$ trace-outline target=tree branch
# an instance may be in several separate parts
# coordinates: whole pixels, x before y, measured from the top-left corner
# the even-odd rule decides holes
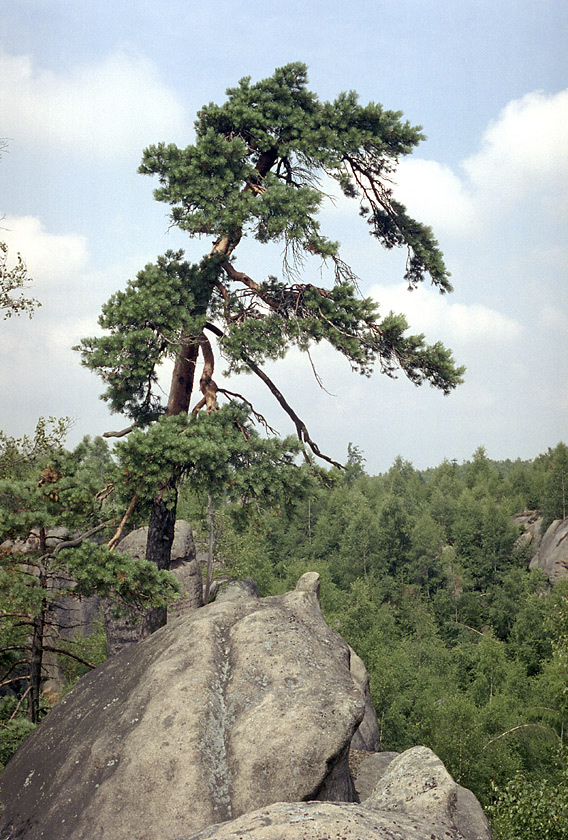
[[[270,426],[265,417],[257,411],[255,410],[253,405],[249,400],[239,393],[230,391],[224,388],[218,388],[218,393],[221,393],[229,397],[233,397],[238,399],[245,403],[249,408],[251,412],[259,423],[261,423],[267,431],[275,435],[278,434],[277,430]]]
[[[92,669],[96,667],[95,665],[82,658],[71,652],[65,649],[49,646],[44,645],[43,650],[49,652],[61,654],[67,656]]]
[[[139,492],[137,489],[124,515],[123,516],[115,533],[111,539],[107,544],[107,548],[111,551],[115,549],[121,538],[125,527],[139,499]]]
[[[551,727],[544,724],[536,723],[523,723],[513,727],[493,738],[488,741],[483,748],[484,750],[493,743],[499,740],[509,734],[520,729],[534,727],[544,729],[554,734],[559,739],[561,738],[556,731]]]
[[[119,438],[127,435],[137,427],[135,422],[128,427],[122,430],[118,431],[112,431],[103,433],[102,438]]]
[[[67,540],[58,544],[50,554],[57,555],[61,550],[77,547],[82,544],[84,540],[88,539],[107,527],[113,523],[109,520],[103,523],[102,523],[86,532],[79,537],[73,540]]]
[[[32,686],[28,686],[28,687],[24,692],[22,696],[19,700],[12,714],[9,719],[9,721],[14,720],[24,700],[30,692]]]
[[[200,378],[200,389],[203,395],[203,400],[194,408],[193,413],[196,413],[201,407],[205,406],[208,413],[217,409],[217,386],[213,379],[214,367],[214,354],[210,342],[203,332],[198,339],[204,361],[204,366],[202,374]]]
[[[251,370],[254,373],[264,382],[280,405],[292,420],[296,428],[297,434],[300,441],[306,443],[315,455],[323,460],[340,469],[344,469],[343,465],[335,461],[321,452],[318,445],[312,440],[305,424],[288,403],[278,388],[261,368],[251,359],[243,354],[243,360]],[[212,323],[208,322],[205,327],[219,337],[223,337],[222,331]]]

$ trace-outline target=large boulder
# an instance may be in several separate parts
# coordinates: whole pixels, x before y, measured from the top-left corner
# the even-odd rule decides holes
[[[560,579],[568,577],[568,519],[554,521],[547,530],[543,538],[537,553],[530,562],[530,569],[537,568],[553,583]]]
[[[490,840],[489,825],[478,802],[472,793],[455,782],[439,758],[430,750],[422,745],[405,751],[391,761],[369,797],[364,802],[365,806],[381,812],[426,818],[435,837],[446,837],[444,830],[451,829],[456,832],[455,837],[465,840]]]
[[[239,818],[192,834],[180,835],[179,840],[269,840],[393,840],[490,840],[490,829],[481,807],[473,795],[455,783],[440,760],[426,747],[415,747],[393,759],[370,797],[359,805],[322,802],[277,803],[255,811]],[[460,790],[465,794],[464,801],[460,802]]]
[[[201,609],[186,612],[147,639],[119,653],[86,677],[58,704],[19,749],[0,776],[0,794],[5,810],[0,822],[0,839],[115,840],[170,840],[281,800],[354,800],[355,794],[347,762],[349,743],[365,712],[364,694],[351,677],[349,647],[323,620],[319,603],[319,576],[311,572],[300,579],[295,591],[282,596],[260,599],[245,588],[228,588],[220,600]]]
[[[353,649],[350,649],[351,656],[350,665],[351,674],[356,684],[360,686],[365,698],[365,713],[360,725],[354,735],[351,744],[351,748],[356,750],[375,751],[380,749],[380,732],[376,713],[371,699],[368,673],[363,662]]]

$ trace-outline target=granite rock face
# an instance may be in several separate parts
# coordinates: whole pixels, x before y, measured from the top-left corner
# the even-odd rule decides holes
[[[568,577],[568,519],[554,521],[547,530],[543,538],[538,551],[531,561],[530,568],[536,568],[543,572],[552,584],[558,580]]]
[[[360,752],[355,755],[352,748],[350,758],[351,763],[355,765],[353,772],[354,783],[358,797],[361,802],[368,798],[372,793],[379,781],[386,772],[390,764],[400,753],[392,751],[366,752]]]
[[[59,840],[172,840],[281,800],[354,800],[355,794],[347,762],[349,743],[365,712],[365,696],[350,674],[350,648],[323,620],[319,603],[319,576],[311,572],[300,579],[295,591],[282,596],[260,599],[244,588],[229,587],[218,602],[184,613],[144,641],[127,648],[81,680],[22,745],[0,776],[0,795],[5,809],[0,821],[0,840],[55,838]]]
[[[537,552],[542,541],[542,530],[543,518],[540,512],[536,510],[526,510],[521,513],[514,515],[511,519],[511,523],[516,527],[522,529],[522,534],[518,537],[515,546],[518,549],[529,547],[532,557]]]
[[[360,804],[343,804],[324,802],[277,803],[255,811],[239,818],[189,835],[181,835],[178,840],[262,840],[354,840],[490,840],[490,830],[481,808],[474,796],[454,782],[439,759],[426,747],[415,747],[392,759],[371,796]],[[466,795],[460,801],[460,790]]]
[[[380,734],[378,722],[375,710],[372,703],[369,687],[369,676],[363,662],[353,649],[350,648],[351,657],[350,662],[350,666],[351,674],[355,682],[360,686],[365,698],[365,713],[360,725],[353,737],[351,744],[352,749],[371,751],[377,751],[380,747]]]
[[[371,794],[364,802],[365,806],[381,812],[427,818],[434,836],[444,837],[444,829],[450,829],[456,832],[455,837],[465,840],[490,840],[489,826],[481,807],[472,793],[458,785],[452,778],[439,758],[430,750],[422,745],[405,751],[390,762]]]

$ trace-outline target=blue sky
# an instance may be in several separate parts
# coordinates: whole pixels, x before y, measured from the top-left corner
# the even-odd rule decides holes
[[[233,2],[69,0],[3,0],[0,45],[0,136],[9,141],[0,163],[0,213],[4,216],[2,238],[25,258],[34,281],[33,293],[44,304],[31,321],[24,317],[0,322],[0,428],[12,435],[32,432],[38,415],[72,416],[74,423],[69,442],[125,425],[124,419],[108,416],[97,377],[82,368],[71,346],[94,331],[101,304],[144,265],[169,248],[185,247],[189,259],[198,259],[208,246],[168,230],[166,208],[152,200],[152,180],[135,173],[145,145],[161,141],[191,143],[194,114],[204,102],[223,100],[225,89],[246,74],[261,79],[286,62],[300,60],[309,66],[310,87],[326,100],[347,89],[357,89],[362,101],[375,100],[424,128],[427,139],[399,168],[398,194],[417,218],[433,226],[453,276],[455,294],[442,297],[427,287],[410,294],[403,287],[404,253],[383,254],[348,201],[341,200],[321,217],[324,229],[342,242],[344,257],[353,263],[364,293],[375,296],[385,314],[391,309],[406,312],[413,331],[425,332],[429,341],[444,340],[467,370],[466,382],[449,397],[376,374],[369,380],[356,376],[328,349],[319,347],[312,356],[329,394],[317,388],[309,361],[292,355],[270,371],[325,452],[342,461],[350,441],[362,447],[370,472],[386,470],[398,453],[421,468],[438,464],[444,457],[465,460],[482,444],[492,458],[531,458],[568,436],[568,296],[566,283],[568,199],[568,7],[563,0],[461,0],[419,0],[335,2]],[[240,245],[237,265],[258,277],[279,272],[279,251]],[[294,431],[260,386],[248,379],[236,383],[283,434]]]

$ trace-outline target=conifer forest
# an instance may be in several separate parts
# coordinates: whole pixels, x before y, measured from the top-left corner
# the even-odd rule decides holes
[[[496,837],[561,837],[566,816],[566,744],[568,720],[568,579],[551,586],[541,571],[528,569],[533,549],[514,517],[528,510],[543,517],[543,528],[564,513],[567,448],[562,443],[531,461],[491,461],[481,446],[466,463],[445,462],[422,472],[400,456],[384,475],[367,475],[363,453],[352,444],[345,470],[333,468],[262,504],[245,505],[217,496],[211,512],[211,495],[185,482],[180,488],[178,515],[192,522],[198,546],[206,553],[212,536],[215,579],[254,578],[263,596],[292,589],[302,572],[316,570],[322,577],[322,604],[326,619],[363,658],[371,678],[371,695],[378,716],[382,750],[403,750],[414,744],[426,744],[440,756],[457,781],[475,792],[501,834]],[[82,548],[53,551],[39,546],[20,563],[4,546],[0,579],[2,696],[0,700],[0,757],[3,764],[38,721],[31,719],[29,646],[40,615],[49,624],[49,601],[68,590],[68,576],[74,576],[73,594],[109,594],[120,604],[160,605],[175,597],[175,582],[149,562],[135,569],[123,557],[86,540]],[[43,426],[32,440],[2,439],[2,537],[79,524],[85,534],[109,533],[114,504],[109,489],[116,480],[116,464],[104,439],[86,439],[70,452]],[[78,632],[73,639],[51,643],[70,688],[78,678],[106,658],[106,638],[102,617],[89,637]],[[57,583],[46,590],[29,571],[34,564]],[[54,698],[39,694],[38,720],[47,713]],[[143,514],[133,514],[132,527],[144,524]],[[524,826],[519,834],[510,833],[512,824]]]

